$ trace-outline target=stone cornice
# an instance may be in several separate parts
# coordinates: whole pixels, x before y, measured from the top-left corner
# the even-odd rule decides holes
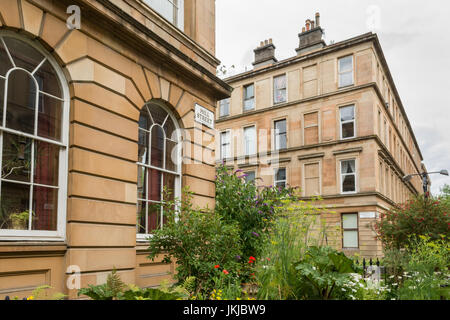
[[[73,4],[79,4],[82,8],[84,19],[88,19],[99,25],[114,31],[117,38],[121,38],[124,42],[139,48],[148,55],[151,53],[154,59],[159,60],[163,63],[165,67],[173,69],[173,71],[180,73],[194,81],[198,81],[206,83],[209,89],[217,99],[228,98],[233,88],[219,78],[213,73],[199,63],[194,60],[142,23],[146,18],[149,22],[151,20],[141,12],[151,15],[152,11],[148,8],[144,9],[142,4],[135,0],[132,0],[135,6],[141,6],[143,11],[139,11],[142,17],[139,21],[134,17],[120,8],[118,4],[108,0],[60,0],[68,5]],[[220,63],[217,59],[196,43],[187,36],[173,26],[167,26],[168,23],[158,16],[153,13],[155,19],[152,23],[158,22],[167,25],[161,30],[170,31],[170,35],[177,41],[184,45],[201,59],[214,68]],[[128,2],[125,3],[129,6]]]

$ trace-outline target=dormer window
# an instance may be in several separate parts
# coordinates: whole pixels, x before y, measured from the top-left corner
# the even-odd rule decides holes
[[[181,30],[185,29],[184,28],[184,0],[143,0],[143,2],[149,6],[158,13],[164,18],[177,27]]]

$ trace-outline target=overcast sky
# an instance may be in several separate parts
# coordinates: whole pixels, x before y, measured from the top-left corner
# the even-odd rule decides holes
[[[262,40],[272,38],[276,48],[276,56],[279,61],[296,55],[295,49],[298,45],[298,34],[308,18],[313,19],[317,11],[321,13],[321,25],[325,30],[325,40],[328,45],[332,41],[338,42],[371,31],[378,34],[386,59],[420,147],[428,171],[450,170],[450,2],[446,0],[421,1],[413,0],[386,0],[380,1],[352,0],[216,0],[217,38],[216,55],[226,67],[236,65],[235,72],[250,70],[254,57],[253,51]],[[432,191],[435,195],[445,183],[450,184],[450,177],[432,174]]]

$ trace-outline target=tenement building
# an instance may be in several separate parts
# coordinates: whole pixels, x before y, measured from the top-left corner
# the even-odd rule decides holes
[[[143,287],[156,286],[174,270],[174,265],[161,264],[161,259],[149,261],[146,242],[150,233],[164,225],[164,213],[157,205],[164,201],[163,190],[166,186],[178,197],[183,187],[189,185],[196,207],[214,206],[214,177],[215,173],[213,121],[217,101],[230,96],[231,87],[215,76],[219,62],[215,57],[215,0],[0,0],[0,6],[0,269],[0,299],[9,296],[26,297],[37,287],[46,285],[73,298],[77,296],[77,288],[104,283],[108,274],[115,268],[123,281]]]
[[[216,161],[247,173],[246,180],[254,180],[260,186],[269,185],[298,187],[304,200],[322,197],[320,204],[327,208],[328,213],[321,215],[328,225],[341,228],[340,236],[334,238],[334,245],[350,254],[357,253],[365,257],[373,257],[382,255],[381,243],[375,239],[373,224],[382,212],[416,194],[423,192],[419,176],[409,182],[401,181],[404,175],[423,172],[422,156],[411,126],[393,80],[376,34],[369,33],[327,46],[324,42],[319,13],[314,20],[308,20],[299,37],[297,55],[282,61],[277,61],[272,39],[264,41],[254,50],[255,58],[252,70],[226,78],[225,81],[233,87],[232,97],[219,102],[216,122],[218,131]]]

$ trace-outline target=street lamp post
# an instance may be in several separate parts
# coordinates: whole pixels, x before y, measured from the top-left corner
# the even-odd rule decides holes
[[[425,198],[428,198],[428,175],[433,174],[439,174],[449,176],[449,174],[447,170],[442,170],[440,171],[432,172],[426,173],[428,172],[425,172],[417,174],[413,174],[407,175],[403,177],[403,181],[408,182],[415,176],[420,176],[422,177],[422,181]]]

